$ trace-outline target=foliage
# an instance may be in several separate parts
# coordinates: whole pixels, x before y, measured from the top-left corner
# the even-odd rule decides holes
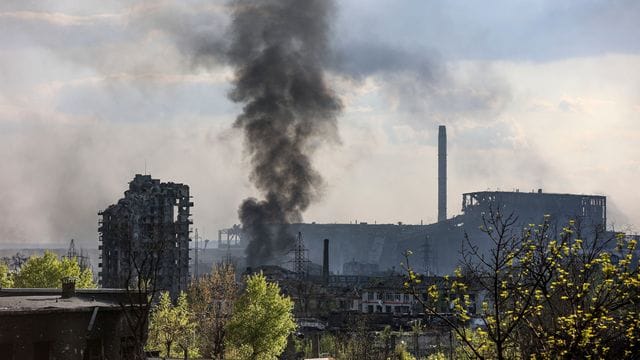
[[[235,270],[231,264],[219,264],[212,269],[211,273],[194,280],[190,286],[188,292],[189,304],[197,323],[199,347],[203,356],[207,358],[222,359],[225,353],[224,345],[225,333],[225,327],[232,313],[234,303],[237,297],[238,288],[235,279]]]
[[[196,326],[189,308],[187,297],[185,293],[181,293],[175,305],[172,302],[168,292],[163,292],[160,296],[159,300],[151,312],[149,324],[149,335],[147,345],[147,349],[160,350],[162,356],[169,357],[179,357],[181,353],[188,352],[189,357],[198,356],[198,352],[195,346],[195,336]]]
[[[226,344],[236,352],[235,358],[257,360],[272,359],[281,354],[287,343],[287,339],[291,332],[295,330],[296,326],[292,315],[293,303],[291,299],[280,294],[280,287],[275,283],[267,282],[265,276],[261,274],[247,276],[245,290],[235,303],[233,313],[227,325]]]
[[[447,358],[445,354],[441,352],[439,352],[430,355],[426,357],[426,360],[447,360]]]
[[[407,349],[405,344],[401,342],[400,344],[396,345],[395,349],[394,354],[395,359],[400,360],[415,360],[415,358],[411,355]]]
[[[615,238],[601,238],[602,232],[597,231],[588,242],[581,234],[581,227],[573,221],[557,233],[551,230],[547,216],[541,225],[531,224],[520,231],[515,230],[516,217],[491,212],[480,229],[488,236],[492,248],[488,253],[482,252],[468,238],[462,251],[462,267],[440,287],[433,286],[421,287],[420,278],[410,267],[407,253],[407,286],[423,306],[426,313],[438,317],[452,329],[461,345],[458,351],[462,351],[464,356],[478,359],[535,358],[559,359],[566,358],[631,358],[638,350],[638,334],[640,330],[640,276],[635,256],[636,241],[619,235]],[[435,306],[444,298],[451,306],[454,317],[444,316]],[[473,318],[479,319],[481,324],[475,331],[469,327]],[[609,250],[612,241],[618,241],[614,251]],[[474,315],[474,304],[480,305]]]
[[[537,302],[535,315],[527,321],[527,326],[518,335],[529,340],[528,344],[522,344],[526,351],[532,354],[542,353],[537,357],[546,358],[634,358],[639,348],[640,320],[640,273],[634,253],[638,242],[633,239],[627,240],[621,233],[616,236],[616,247],[614,252],[602,251],[598,242],[586,243],[572,234],[576,233],[574,226],[563,228],[563,235],[559,241],[549,241],[543,254],[545,258],[543,262],[552,276],[545,286],[534,291]]]
[[[43,256],[32,256],[23,264],[19,272],[16,273],[14,279],[14,286],[20,288],[60,288],[62,283],[62,279],[66,277],[72,277],[76,279],[76,288],[93,288],[97,287],[93,280],[93,275],[90,267],[82,270],[76,258],[66,258],[60,259],[52,252],[46,250]]]
[[[8,267],[5,263],[1,262],[0,263],[0,288],[9,288],[13,286],[13,276],[9,271]]]

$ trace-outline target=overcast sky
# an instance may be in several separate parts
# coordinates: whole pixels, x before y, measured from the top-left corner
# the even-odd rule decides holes
[[[447,124],[449,145],[449,216],[460,213],[461,193],[491,189],[596,194],[608,196],[610,224],[619,229],[640,226],[640,63],[640,1],[571,1],[339,0],[332,26],[332,50],[326,78],[346,106],[339,120],[341,141],[319,144],[314,160],[325,181],[324,197],[305,213],[306,222],[347,222],[351,221],[425,223],[436,220],[437,124]],[[241,109],[226,98],[234,74],[218,57],[226,41],[227,9],[224,1],[187,0],[145,1],[107,0],[2,0],[0,8],[0,244],[63,243],[74,237],[84,246],[97,245],[97,212],[120,198],[134,174],[146,171],[160,180],[189,183],[195,201],[194,220],[202,235],[215,239],[218,229],[237,223],[237,208],[243,198],[258,195],[248,179],[249,167],[243,152],[241,133],[231,125]]]

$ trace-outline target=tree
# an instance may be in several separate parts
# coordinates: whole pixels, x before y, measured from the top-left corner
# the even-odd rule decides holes
[[[0,288],[9,288],[13,286],[13,277],[9,270],[8,266],[4,263],[0,261]]]
[[[223,360],[225,352],[224,345],[226,331],[225,327],[233,311],[233,305],[237,297],[238,288],[235,278],[235,270],[232,264],[216,264],[212,269],[211,273],[193,280],[188,292],[189,304],[197,323],[199,338],[199,346],[204,357]]]
[[[185,360],[189,354],[193,355],[197,355],[197,349],[193,348],[196,326],[193,317],[189,310],[189,306],[186,294],[182,291],[175,305],[172,302],[168,292],[162,292],[159,301],[155,306],[151,312],[149,322],[149,334],[147,346],[150,349],[161,349],[161,356],[170,357],[176,357],[183,352]]]
[[[407,253],[407,286],[424,308],[425,313],[439,318],[450,327],[462,345],[456,350],[471,358],[547,358],[551,359],[574,358],[632,358],[638,349],[638,334],[640,330],[640,275],[635,254],[637,242],[622,235],[603,237],[602,229],[596,229],[583,236],[580,224],[573,221],[559,231],[553,230],[546,215],[542,224],[530,224],[522,229],[517,229],[515,216],[490,211],[481,228],[493,247],[487,252],[483,252],[466,237],[466,247],[461,250],[462,265],[451,278],[447,278],[443,287],[433,285],[421,288],[421,278],[411,269]],[[452,305],[453,318],[438,311],[435,305],[443,299]],[[482,324],[474,331],[469,326],[472,317],[480,318]],[[471,295],[477,295],[480,309],[474,314]],[[617,241],[617,247],[611,251],[611,241]]]
[[[595,239],[587,240],[582,236],[579,226],[572,222],[567,227],[563,228],[558,241],[551,240],[539,251],[538,260],[549,270],[542,274],[548,276],[543,286],[534,290],[538,303],[536,312],[527,320],[526,325],[518,334],[519,344],[525,354],[540,354],[542,358],[635,358],[639,347],[640,317],[640,275],[636,250],[637,240],[618,234],[601,240],[597,232]],[[607,250],[611,241],[615,244],[612,250]],[[541,276],[534,272],[532,276]]]
[[[123,311],[126,323],[132,335],[127,341],[125,352],[127,358],[132,358],[136,360],[145,360],[146,356],[144,351],[148,338],[149,316],[154,301],[157,297],[157,281],[161,268],[160,264],[166,247],[166,241],[150,241],[143,244],[141,251],[134,250],[131,241],[127,241],[127,248],[126,255],[130,261],[125,275],[126,299],[120,302],[120,306]],[[121,226],[117,230],[120,236],[125,237],[128,232],[127,225]],[[156,234],[158,230],[154,229]]]
[[[90,268],[82,270],[79,265],[76,258],[65,258],[61,260],[52,252],[46,250],[43,256],[32,256],[26,261],[15,275],[14,286],[20,288],[57,288],[61,287],[62,279],[66,277],[72,277],[76,279],[76,288],[93,288],[97,287],[93,280],[93,275]]]
[[[261,273],[246,277],[246,288],[235,304],[233,313],[227,325],[226,343],[236,351],[238,358],[254,360],[272,359],[281,354],[286,345],[289,334],[295,330],[296,326],[292,313],[293,303],[291,299],[280,294],[279,286],[275,283],[267,282],[265,276]]]
[[[524,286],[521,274],[522,268],[530,265],[524,259],[513,261],[527,250],[530,239],[530,234],[522,236],[514,228],[517,219],[514,215],[504,216],[491,210],[479,229],[487,236],[492,247],[488,253],[483,252],[465,235],[465,246],[461,251],[461,260],[462,266],[455,271],[455,276],[451,279],[447,278],[443,288],[439,288],[433,283],[426,290],[427,299],[417,294],[417,288],[421,281],[415,272],[409,267],[407,287],[410,287],[416,299],[422,303],[426,313],[438,317],[452,329],[463,344],[462,349],[467,351],[467,356],[482,359],[488,358],[505,359],[512,350],[513,343],[512,337],[517,328],[533,310],[531,303],[532,295],[527,296],[528,286]],[[483,301],[480,316],[484,325],[478,334],[468,328],[468,324],[472,316],[472,308],[471,291],[484,296],[487,300]],[[454,317],[443,315],[438,306],[442,299],[450,304]],[[474,341],[478,336],[490,339],[479,343]],[[409,252],[406,256],[407,267],[409,265]]]

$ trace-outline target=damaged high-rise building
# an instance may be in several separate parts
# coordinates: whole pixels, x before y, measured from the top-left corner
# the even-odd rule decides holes
[[[169,291],[174,298],[187,287],[189,280],[189,256],[190,226],[192,222],[190,218],[190,209],[193,205],[190,198],[188,185],[172,183],[162,183],[148,175],[137,175],[129,184],[129,188],[117,203],[100,212],[101,218],[99,227],[101,258],[100,282],[102,287],[115,288],[122,288],[128,285],[135,287],[138,280],[150,281],[155,279],[155,290]]]

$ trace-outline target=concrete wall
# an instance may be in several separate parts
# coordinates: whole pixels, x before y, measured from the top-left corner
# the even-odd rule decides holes
[[[121,342],[128,332],[124,318],[120,310],[111,310],[99,309],[92,331],[88,332],[88,327],[93,311],[87,311],[17,314],[10,315],[6,314],[0,315],[0,352],[0,358],[9,360],[16,359],[48,359],[83,360],[89,344],[94,345],[93,349],[99,351],[101,357],[91,357],[91,359],[124,359],[121,354]],[[49,357],[44,357],[48,346]],[[12,358],[8,352],[12,347]]]

